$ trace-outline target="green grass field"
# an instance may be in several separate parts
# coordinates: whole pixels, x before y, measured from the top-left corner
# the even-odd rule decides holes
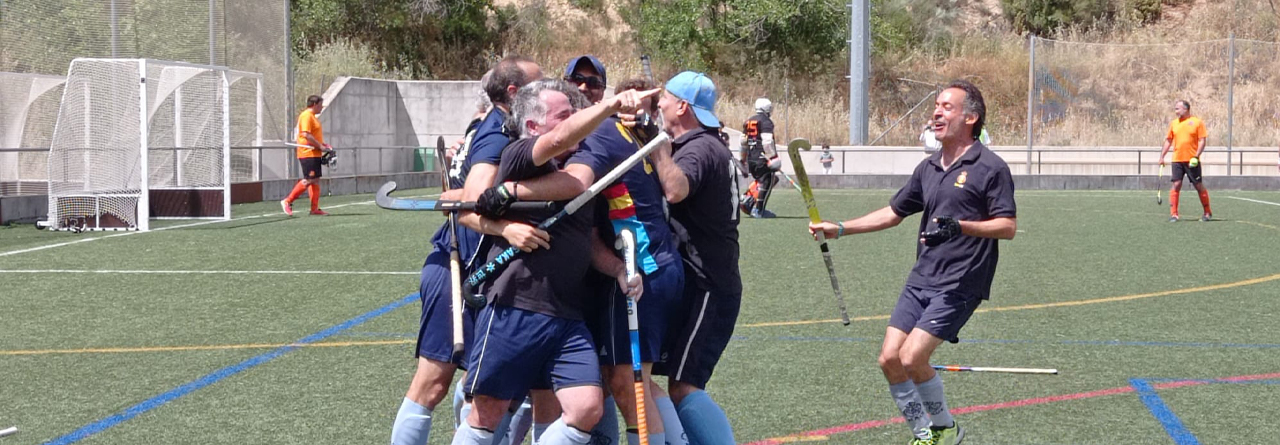
[[[333,216],[284,218],[274,202],[236,206],[234,221],[191,226],[176,222],[157,223],[163,230],[129,235],[48,233],[26,226],[0,227],[0,429],[17,424],[20,434],[0,439],[0,445],[43,443],[383,443],[414,368],[412,349],[418,321],[417,276],[431,234],[444,219],[439,214],[381,211],[365,195],[324,199]],[[1214,191],[1216,221],[1167,223],[1167,207],[1154,204],[1154,192],[1026,191],[1018,193],[1020,224],[1017,239],[1001,243],[1001,260],[992,295],[961,333],[964,342],[940,347],[934,364],[1058,368],[1060,376],[961,373],[944,374],[950,404],[973,444],[1271,443],[1277,435],[1274,414],[1280,390],[1280,230],[1280,193]],[[708,388],[732,419],[739,443],[807,442],[841,444],[905,443],[908,439],[875,361],[886,320],[914,258],[914,216],[893,230],[834,241],[833,255],[854,324],[842,327],[819,253],[806,234],[803,206],[794,190],[780,190],[772,203],[778,219],[741,222],[742,265],[745,293],[736,335]],[[819,191],[823,216],[849,218],[885,205],[892,191]],[[453,419],[446,402],[438,411],[432,444],[449,444]],[[1183,214],[1196,215],[1199,207],[1193,193],[1183,195]]]

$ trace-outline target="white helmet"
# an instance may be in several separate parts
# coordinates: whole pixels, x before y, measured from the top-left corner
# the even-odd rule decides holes
[[[756,100],[754,106],[756,113],[771,114],[772,109],[773,105],[769,99],[763,97]]]

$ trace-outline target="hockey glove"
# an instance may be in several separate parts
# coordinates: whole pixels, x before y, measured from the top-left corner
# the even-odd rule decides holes
[[[475,207],[475,212],[479,215],[495,219],[504,216],[512,204],[517,200],[515,194],[507,189],[504,184],[499,184],[485,190],[477,199]]]
[[[922,232],[920,241],[927,246],[932,247],[959,236],[961,231],[959,223],[954,218],[946,216],[941,216],[934,218],[937,227],[933,231]]]

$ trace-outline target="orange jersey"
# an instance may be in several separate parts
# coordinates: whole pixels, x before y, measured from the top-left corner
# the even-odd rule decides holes
[[[1207,137],[1207,129],[1199,118],[1192,116],[1182,120],[1178,119],[1171,121],[1169,130],[1166,139],[1172,142],[1174,155],[1172,162],[1189,162],[1191,158],[1196,156],[1200,140]]]
[[[321,157],[323,154],[321,150],[310,146],[311,142],[305,137],[304,132],[309,132],[319,143],[324,144],[323,133],[321,126],[314,112],[310,108],[306,108],[301,114],[298,119],[298,136],[297,143],[307,147],[297,147],[296,153],[298,158],[312,158]]]

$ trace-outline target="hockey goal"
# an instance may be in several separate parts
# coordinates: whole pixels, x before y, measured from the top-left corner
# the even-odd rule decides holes
[[[48,157],[49,200],[47,226],[60,230],[150,230],[150,219],[230,219],[233,135],[256,129],[232,129],[233,125],[261,128],[261,106],[252,106],[252,100],[261,103],[261,74],[234,71],[223,67],[144,59],[99,59],[79,58],[71,61]],[[248,79],[256,92],[250,95],[232,86]]]

